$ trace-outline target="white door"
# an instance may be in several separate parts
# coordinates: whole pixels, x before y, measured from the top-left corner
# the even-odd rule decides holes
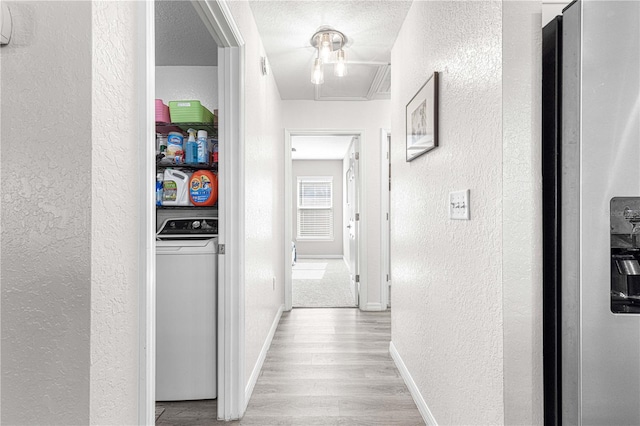
[[[390,148],[391,144],[391,135],[387,132],[385,137],[382,138],[381,155],[382,164],[381,171],[381,185],[382,223],[382,233],[381,237],[383,253],[382,260],[382,280],[386,285],[386,299],[387,307],[391,308],[391,280],[390,273],[391,269],[390,260],[390,202],[391,180]]]
[[[349,238],[349,256],[350,278],[350,286],[354,299],[354,305],[359,306],[359,290],[358,249],[359,223],[359,209],[358,190],[359,138],[354,136],[349,151],[349,168],[345,177],[346,179],[347,197],[346,197],[348,213],[348,223],[347,227]]]

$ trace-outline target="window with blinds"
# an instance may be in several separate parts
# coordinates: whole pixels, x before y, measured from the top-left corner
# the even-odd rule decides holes
[[[318,240],[333,240],[333,232],[332,177],[317,177],[298,177],[297,182],[298,193],[297,200],[297,239]]]

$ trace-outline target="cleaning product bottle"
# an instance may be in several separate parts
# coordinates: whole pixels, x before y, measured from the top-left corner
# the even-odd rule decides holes
[[[213,162],[214,163],[218,163],[219,149],[218,141],[216,139],[215,142],[213,145],[212,149],[213,155],[212,154]]]
[[[218,184],[216,175],[212,172],[207,170],[200,170],[193,173],[189,183],[189,197],[194,206],[212,206],[216,203],[218,196]]]
[[[167,148],[167,143],[166,138],[163,134],[159,133],[157,133],[156,146],[156,155],[160,154],[161,153],[165,153]]]
[[[162,205],[163,191],[163,173],[159,172],[157,173],[156,182],[156,203],[157,207]]]
[[[197,133],[197,163],[204,164],[208,163],[208,153],[207,130],[199,130]]]
[[[186,146],[186,151],[185,164],[194,164],[198,163],[198,144],[196,141],[196,131],[191,128],[187,130],[189,135],[188,140]]]
[[[164,206],[186,206],[191,205],[189,198],[189,191],[188,187],[189,179],[188,175],[178,170],[172,169],[165,169],[164,174],[162,204]]]
[[[183,135],[179,132],[170,132],[168,136],[167,143],[166,156],[171,159],[175,158],[176,155],[180,155],[180,152],[183,151],[183,145],[184,139]]]

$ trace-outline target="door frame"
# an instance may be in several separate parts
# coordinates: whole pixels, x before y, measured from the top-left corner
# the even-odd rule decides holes
[[[244,41],[234,20],[226,0],[191,0],[193,5],[218,46],[219,138],[226,142],[219,145],[221,183],[219,189],[219,200],[223,208],[219,210],[219,244],[225,244],[225,256],[219,256],[218,268],[218,343],[217,356],[218,382],[218,419],[229,420],[240,418],[246,408],[244,389],[244,151]],[[138,418],[141,425],[155,425],[155,315],[156,311],[155,288],[155,233],[156,227],[155,204],[155,128],[155,6],[153,1],[138,2],[139,48],[145,54],[139,56],[139,117],[142,139],[149,142],[141,145],[139,156],[145,160],[139,176],[141,198],[139,257],[140,261],[139,298],[139,371]]]
[[[285,310],[289,312],[292,308],[292,284],[291,243],[293,239],[292,224],[292,211],[293,207],[292,180],[291,136],[351,136],[358,137],[360,141],[359,161],[361,165],[365,165],[366,151],[365,145],[365,130],[361,129],[305,129],[285,128],[284,159],[284,183],[285,187],[284,194],[284,251],[285,255],[284,274]],[[359,178],[357,183],[358,199],[358,213],[360,213],[358,240],[358,257],[357,261],[360,278],[360,288],[358,308],[363,309],[367,304],[367,273],[366,230],[367,218],[363,206],[367,206],[364,182],[366,182],[366,167],[362,166],[359,169]]]
[[[380,134],[381,134],[380,141],[381,165],[380,170],[381,184],[380,188],[381,240],[381,248],[380,257],[381,261],[380,276],[381,290],[380,288],[381,300],[381,305],[384,310],[390,307],[390,290],[391,282],[390,259],[390,190],[389,186],[391,158],[390,145],[391,130],[382,128]]]
[[[361,233],[360,225],[356,219],[360,210],[360,206],[359,201],[360,197],[358,185],[360,178],[360,166],[358,156],[361,146],[361,138],[357,136],[352,136],[347,152],[350,164],[351,160],[352,151],[355,158],[353,158],[353,168],[352,173],[354,177],[354,194],[351,195],[354,199],[353,224],[354,228],[355,242],[353,250],[352,247],[350,235],[347,238],[348,242],[349,256],[350,282],[353,286],[354,290],[354,302],[355,306],[359,306],[361,285],[357,278],[360,273],[358,259],[359,248],[357,243],[359,242]],[[344,201],[349,199],[349,188],[351,184],[345,175],[345,180],[343,183],[344,190],[343,203],[343,233],[344,231],[345,218],[348,217],[349,226],[351,225],[352,213],[350,206]],[[344,237],[343,239],[343,251],[344,249]],[[346,254],[347,253],[343,253],[343,259]],[[351,169],[351,164],[350,166],[347,170]]]

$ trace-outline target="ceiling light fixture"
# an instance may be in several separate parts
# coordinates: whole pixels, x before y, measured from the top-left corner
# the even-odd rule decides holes
[[[311,78],[311,82],[317,85],[322,84],[324,81],[323,64],[322,58],[318,57],[314,60],[314,64],[312,69]]]
[[[316,50],[316,57],[314,60],[311,76],[311,83],[318,85],[324,83],[324,76],[323,65],[326,63],[334,63],[334,74],[338,77],[342,77],[346,75],[346,55],[344,49],[347,42],[347,37],[341,32],[329,27],[321,27],[311,38],[310,43]]]

